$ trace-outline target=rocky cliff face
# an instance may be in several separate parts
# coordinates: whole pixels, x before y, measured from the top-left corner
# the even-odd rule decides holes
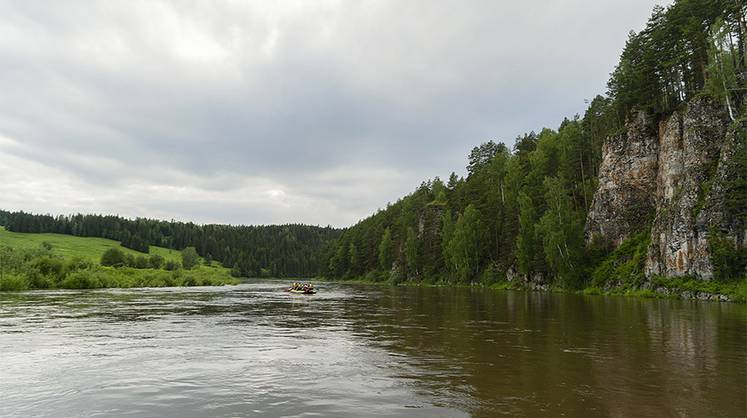
[[[636,232],[650,228],[650,243],[645,269],[647,275],[690,276],[706,279],[714,277],[708,242],[708,232],[719,229],[738,242],[742,231],[729,230],[723,214],[724,191],[721,185],[726,175],[729,149],[733,148],[735,135],[728,135],[728,121],[720,110],[705,100],[697,100],[684,109],[659,122],[658,129],[652,129],[653,121],[641,113],[636,114],[626,125],[627,133],[608,140],[603,149],[603,161],[600,168],[599,185],[588,215],[586,228],[587,240],[591,240],[594,235],[602,235],[616,246]]]
[[[709,199],[707,186],[713,179],[723,144],[727,125],[721,114],[702,100],[691,104],[686,110],[677,112],[659,124],[659,148],[656,199],[656,215],[651,230],[651,242],[646,263],[646,275],[681,276],[694,276],[706,279],[712,278],[713,272],[708,245],[708,233],[713,224],[713,212],[719,208],[705,203]]]
[[[599,172],[599,184],[588,215],[585,231],[587,241],[591,241],[596,234],[610,240],[617,246],[626,239],[646,226],[645,220],[654,212],[659,145],[655,124],[651,117],[642,112],[637,112],[626,124],[626,133],[608,138],[603,147],[603,157]]]

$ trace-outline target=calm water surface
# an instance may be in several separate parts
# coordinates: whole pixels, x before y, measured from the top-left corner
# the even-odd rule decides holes
[[[284,283],[268,281],[231,287],[209,288],[0,293],[0,417],[188,416],[456,416],[644,416],[747,417],[747,305],[496,291],[480,289],[410,288],[322,284],[317,296],[288,295],[281,290]]]

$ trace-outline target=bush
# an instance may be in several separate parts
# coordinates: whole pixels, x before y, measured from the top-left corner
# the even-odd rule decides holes
[[[644,266],[647,255],[647,251],[650,241],[650,235],[649,231],[643,231],[631,237],[625,241],[592,272],[592,287],[603,287],[606,285],[633,287],[641,286],[645,281]]]
[[[231,278],[227,269],[199,267],[189,271],[181,270],[179,262],[169,260],[165,264],[171,271],[150,268],[151,263],[159,265],[164,261],[161,256],[145,257],[123,256],[121,249],[115,248],[108,251],[105,259],[112,261],[131,258],[135,264],[135,268],[118,263],[116,267],[97,265],[87,260],[79,258],[65,259],[51,256],[39,248],[33,249],[13,249],[6,247],[0,247],[0,290],[22,290],[32,288],[56,288],[81,289],[180,286],[185,285],[220,285],[238,283]]]
[[[151,255],[149,261],[150,267],[154,269],[161,269],[164,263],[164,257],[163,257],[159,255]]]
[[[125,265],[126,260],[124,252],[118,248],[110,248],[102,255],[101,260],[101,265],[105,266],[109,266],[120,267]]]
[[[184,269],[190,270],[199,264],[199,256],[196,251],[195,247],[187,247],[181,252],[182,258],[182,265]]]
[[[66,274],[66,266],[63,260],[46,256],[33,259],[30,263],[30,268],[28,272],[34,285],[45,283],[44,287],[52,287],[63,280]],[[54,285],[50,286],[46,283],[51,283]]]
[[[47,289],[57,287],[58,283],[55,277],[48,276],[43,274],[37,270],[31,270],[27,273],[26,278],[30,288]]]
[[[94,265],[93,263],[83,258],[76,257],[65,263],[65,268],[66,272],[69,272],[92,268]]]
[[[196,277],[193,275],[189,274],[184,278],[183,283],[184,286],[199,286],[203,284],[202,280],[198,277]]]
[[[742,281],[734,285],[733,289],[730,295],[732,301],[744,303],[747,302],[747,280],[742,280]]]
[[[172,260],[167,260],[164,265],[164,269],[168,271],[174,271],[179,270],[180,266],[179,262]]]
[[[29,288],[29,284],[27,280],[23,275],[17,274],[3,274],[0,278],[0,291],[15,291],[24,290]]]
[[[499,267],[496,262],[491,262],[484,270],[481,275],[480,282],[484,285],[489,286],[498,282],[502,280],[504,277]]]
[[[144,256],[140,255],[135,258],[134,267],[138,269],[146,269],[150,267],[150,263],[149,259]]]
[[[68,289],[94,289],[104,287],[96,276],[92,270],[82,270],[69,274],[64,280],[61,287]]]

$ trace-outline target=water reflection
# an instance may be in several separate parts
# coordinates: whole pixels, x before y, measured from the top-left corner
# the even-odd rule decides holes
[[[405,354],[418,369],[414,376],[402,376],[415,380],[426,390],[447,397],[462,393],[467,402],[458,405],[476,416],[564,414],[570,416],[747,416],[747,306],[668,300],[646,300],[519,292],[491,292],[478,289],[439,289],[407,288],[380,291],[374,311],[353,303],[346,305],[350,318],[363,318],[356,326],[355,332],[390,351]]]
[[[247,416],[259,414],[273,416],[487,416],[508,415],[539,416],[746,416],[747,407],[747,305],[593,297],[573,295],[491,291],[479,289],[397,288],[326,284],[312,297],[284,294],[280,282],[264,282],[225,288],[155,289],[76,292],[61,291],[0,294],[0,353],[4,367],[0,373],[0,416]]]

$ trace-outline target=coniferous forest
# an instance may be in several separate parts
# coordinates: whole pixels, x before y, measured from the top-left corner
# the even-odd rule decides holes
[[[201,256],[219,261],[225,266],[246,277],[257,277],[314,276],[319,270],[319,249],[327,242],[337,237],[341,231],[330,227],[320,227],[292,224],[284,225],[262,226],[200,225],[192,223],[153,220],[140,218],[132,220],[116,216],[92,215],[53,216],[49,215],[37,215],[21,212],[0,211],[0,224],[10,231],[32,233],[55,233],[86,237],[99,237],[120,241],[124,247],[147,253],[150,245],[180,250],[193,246]]]
[[[52,216],[0,211],[0,224],[15,232],[46,232],[115,239],[126,247],[147,253],[150,245],[180,250],[193,246],[201,256],[215,259],[245,276],[322,276],[333,279],[363,278],[398,283],[404,281],[490,284],[514,277],[569,288],[603,285],[611,278],[638,286],[644,281],[643,264],[654,214],[643,211],[633,221],[637,228],[622,245],[614,246],[612,237],[592,236],[584,229],[598,183],[604,143],[609,138],[625,134],[626,122],[639,111],[660,122],[692,101],[701,99],[720,109],[731,124],[739,125],[745,115],[747,83],[747,37],[746,8],[740,0],[678,0],[668,8],[656,7],[643,31],[631,33],[605,92],[591,100],[584,114],[564,119],[557,129],[544,129],[517,137],[511,149],[499,141],[488,141],[474,148],[468,156],[465,178],[453,173],[445,180],[437,178],[423,182],[414,192],[345,230],[294,224],[274,226],[197,225],[190,223],[98,215]],[[732,226],[738,230],[747,224],[747,146],[742,134],[732,155],[724,208]],[[724,244],[715,233],[711,250],[717,279],[727,280],[742,276],[747,260],[744,246]]]
[[[562,120],[558,129],[544,129],[519,136],[511,149],[496,141],[488,141],[474,148],[468,157],[466,178],[452,173],[446,181],[438,178],[424,182],[412,193],[346,230],[338,241],[327,247],[322,264],[324,276],[335,278],[366,277],[370,280],[413,281],[490,284],[513,277],[568,288],[603,286],[608,279],[640,286],[653,214],[645,210],[631,221],[639,230],[616,249],[609,237],[589,237],[584,228],[597,185],[603,145],[607,138],[624,135],[627,120],[638,111],[659,122],[696,99],[722,110],[729,123],[738,124],[745,113],[744,93],[747,87],[747,31],[744,2],[729,0],[679,0],[668,8],[656,7],[643,31],[631,32],[618,64],[608,81],[607,93],[591,100],[584,114]],[[730,162],[730,174],[726,186],[725,215],[737,231],[743,231],[747,220],[747,145],[741,134]],[[714,238],[710,244],[716,279],[727,280],[743,275],[747,255],[739,243],[724,250]]]

